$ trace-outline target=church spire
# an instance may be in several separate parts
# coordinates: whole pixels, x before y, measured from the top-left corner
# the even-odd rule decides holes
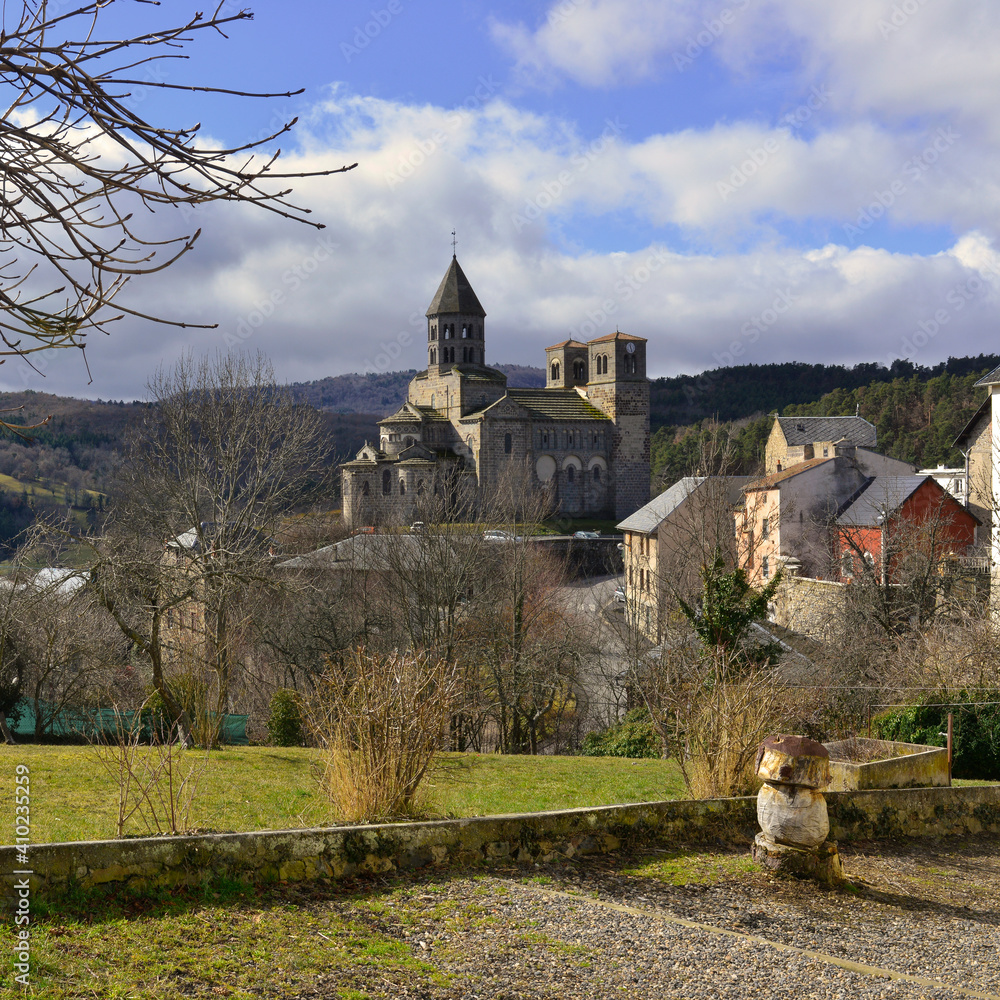
[[[485,364],[484,321],[486,314],[455,255],[449,266],[426,313],[428,324],[428,369],[457,364]]]

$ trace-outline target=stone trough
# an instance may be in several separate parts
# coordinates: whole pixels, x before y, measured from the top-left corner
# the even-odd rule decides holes
[[[942,748],[861,737],[824,744],[830,755],[829,765],[831,779],[827,791],[841,791],[948,786],[950,782],[947,750]]]

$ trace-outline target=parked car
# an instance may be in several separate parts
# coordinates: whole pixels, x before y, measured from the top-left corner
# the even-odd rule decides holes
[[[622,585],[617,587],[613,595],[613,600],[617,603],[626,603],[626,594],[624,586]]]
[[[574,532],[572,537],[579,539],[599,539],[601,536],[600,532],[581,530]]]
[[[483,532],[483,539],[487,541],[504,542],[511,542],[515,541],[514,535],[507,531],[499,529],[490,529]]]
[[[354,535],[367,534],[371,534],[375,533],[375,526],[364,526],[352,530],[351,534]]]

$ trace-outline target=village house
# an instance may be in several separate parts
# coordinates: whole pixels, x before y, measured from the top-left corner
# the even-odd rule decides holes
[[[733,511],[742,499],[742,490],[749,477],[686,477],[676,483],[616,526],[623,534],[622,549],[625,585],[625,610],[630,625],[655,644],[660,642],[669,623],[664,618],[668,597],[678,593],[687,600],[694,600],[701,588],[701,567],[712,562],[716,551],[734,558]]]
[[[850,502],[836,519],[836,547],[841,555],[837,567],[841,581],[848,582],[870,569],[882,586],[896,584],[918,561],[923,572],[928,564],[934,565],[951,556],[964,556],[975,545],[978,520],[931,476],[914,475],[903,477],[879,477],[868,483],[861,494]]]

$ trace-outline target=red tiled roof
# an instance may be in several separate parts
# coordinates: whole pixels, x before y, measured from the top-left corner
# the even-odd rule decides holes
[[[616,332],[600,337],[593,339],[587,343],[598,343],[612,341],[618,339],[629,341],[635,341],[646,342],[646,338],[644,338],[616,331]]]
[[[745,492],[772,489],[775,485],[827,462],[834,461],[830,457],[813,459],[798,463],[785,469],[748,484],[745,488]]]
[[[586,348],[587,344],[571,339],[552,346],[545,348],[546,351],[560,349],[568,347]]]

